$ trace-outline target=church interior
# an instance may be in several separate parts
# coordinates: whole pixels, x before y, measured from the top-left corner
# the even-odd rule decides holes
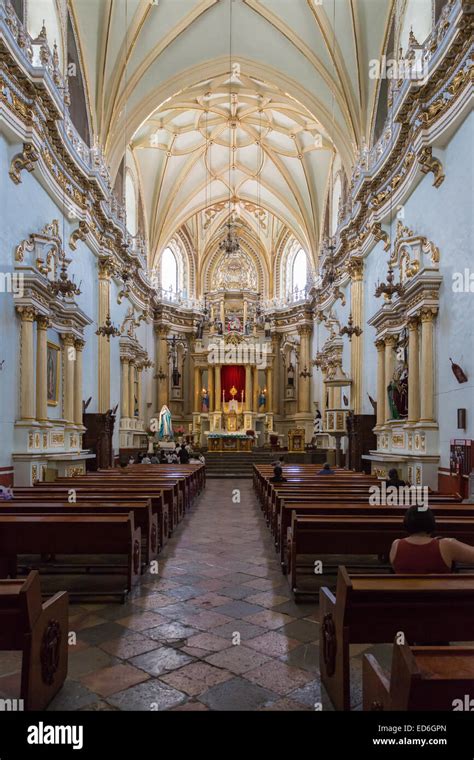
[[[0,0],[0,388],[0,719],[2,710],[79,711],[307,711],[460,711],[474,686],[474,358],[472,5],[466,0]]]

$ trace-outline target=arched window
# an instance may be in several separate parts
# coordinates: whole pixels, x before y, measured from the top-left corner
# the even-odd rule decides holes
[[[59,70],[64,73],[65,60],[64,62],[64,45],[63,32],[61,26],[61,21],[57,9],[55,0],[29,0],[27,7],[27,25],[29,34],[35,39],[40,33],[44,21],[46,29],[48,45],[52,52],[55,41],[57,46],[59,61]]]
[[[168,292],[176,293],[178,290],[178,265],[176,257],[171,248],[167,247],[163,252],[161,259],[161,286],[164,291],[170,293]]]
[[[300,247],[295,256],[293,262],[291,276],[291,290],[294,292],[304,290],[307,284],[307,257],[305,251]]]
[[[126,211],[127,229],[132,236],[135,236],[137,231],[137,201],[135,187],[131,174],[127,170],[125,181],[125,195]]]

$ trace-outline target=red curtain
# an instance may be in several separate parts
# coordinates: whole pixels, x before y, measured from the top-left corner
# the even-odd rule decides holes
[[[226,402],[231,400],[230,389],[234,386],[237,390],[237,395],[233,397],[240,403],[242,396],[242,390],[245,394],[245,367],[241,365],[224,365],[221,369],[221,392],[225,391],[225,400]]]

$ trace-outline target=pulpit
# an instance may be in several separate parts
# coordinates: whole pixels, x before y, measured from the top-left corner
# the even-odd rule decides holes
[[[113,436],[115,417],[111,409],[105,413],[83,413],[83,424],[87,430],[83,436],[83,446],[95,452],[96,458],[87,461],[87,468],[92,470],[110,468],[114,466],[113,442]]]

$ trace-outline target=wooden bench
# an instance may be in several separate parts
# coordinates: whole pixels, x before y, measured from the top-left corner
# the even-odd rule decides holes
[[[474,697],[474,647],[453,646],[439,647],[411,647],[406,644],[395,643],[392,656],[391,675],[386,673],[372,654],[363,655],[363,710],[368,711],[434,711],[471,710],[470,698]],[[468,705],[464,704],[466,694],[468,698]]]
[[[7,651],[13,650],[22,652],[21,683],[20,697],[23,701],[25,710],[44,710],[63,684],[67,674],[68,656],[68,593],[63,591],[56,594],[43,603],[38,571],[32,571],[25,580],[0,580],[0,650]]]
[[[0,502],[0,514],[55,514],[59,513],[72,514],[128,514],[133,511],[136,526],[140,527],[142,538],[142,558],[144,566],[157,557],[160,546],[159,541],[158,514],[152,514],[151,500],[137,501],[110,502],[102,499],[98,501],[82,500],[75,503],[64,502],[61,498],[41,494],[40,498],[37,494],[29,500],[14,499],[10,501]]]
[[[172,488],[163,488],[159,490],[153,487],[137,485],[133,488],[128,486],[116,486],[112,483],[108,484],[89,484],[85,480],[83,484],[73,483],[75,484],[39,483],[32,487],[14,487],[14,499],[23,499],[34,500],[37,494],[40,498],[58,498],[64,501],[68,500],[70,491],[75,491],[76,502],[85,501],[112,501],[117,502],[139,500],[151,500],[152,512],[158,514],[158,523],[160,539],[160,546],[164,546],[177,523],[177,499]]]
[[[123,590],[113,591],[124,601],[126,595],[139,580],[141,565],[141,529],[134,526],[134,513],[124,514],[90,515],[74,514],[34,515],[29,514],[13,515],[0,514],[0,557],[5,558],[15,574],[18,554],[109,555],[126,555],[126,585]],[[110,592],[98,591],[93,596],[110,596]],[[86,592],[73,592],[78,596],[82,595]]]
[[[320,588],[320,669],[322,681],[336,709],[350,710],[350,670],[349,645],[359,643],[390,643],[402,632],[407,643],[422,642],[426,644],[442,641],[474,641],[474,575],[353,575],[349,576],[344,566],[340,566],[337,581],[336,597],[327,587]]]
[[[339,515],[335,514],[314,516],[302,516],[293,512],[291,526],[288,538],[288,563],[290,587],[295,596],[302,594],[316,594],[316,590],[304,590],[298,587],[298,570],[309,565],[297,561],[301,554],[319,558],[326,555],[373,555],[388,558],[391,546],[394,540],[405,537],[406,533],[403,526],[403,514],[396,516],[379,515]],[[440,535],[474,545],[474,520],[470,517],[453,517],[443,516],[438,519],[437,526]]]

